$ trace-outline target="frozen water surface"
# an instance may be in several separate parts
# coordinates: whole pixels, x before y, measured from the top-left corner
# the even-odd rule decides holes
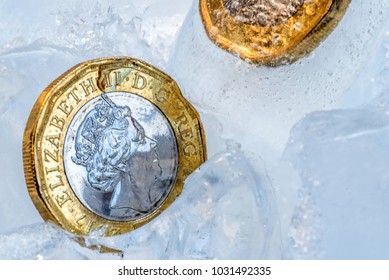
[[[302,179],[302,185],[300,207],[307,207],[307,200],[311,203],[308,210],[300,214],[296,212],[291,226],[295,246],[299,246],[300,239],[304,238],[301,231],[306,231],[306,226],[301,219],[305,215],[316,217],[316,228],[311,228],[314,238],[320,238],[324,256],[329,258],[352,259],[389,258],[389,240],[387,236],[389,219],[388,215],[389,207],[389,181],[388,170],[389,160],[387,156],[389,147],[389,116],[386,111],[374,108],[364,107],[350,110],[337,110],[325,112],[317,112],[310,114],[299,123],[292,131],[290,143],[286,152],[300,174]]]
[[[96,1],[0,1],[0,129],[0,174],[2,179],[0,202],[0,259],[86,259],[90,258],[167,259],[222,259],[305,258],[365,259],[389,258],[388,247],[388,164],[389,86],[388,24],[389,2],[384,0],[370,1],[354,0],[338,27],[312,54],[293,64],[274,68],[253,66],[216,47],[207,39],[198,14],[197,1],[168,0]],[[101,254],[97,251],[80,246],[73,237],[54,226],[44,223],[30,200],[24,181],[21,150],[24,127],[33,104],[44,88],[57,77],[75,64],[93,58],[121,55],[142,59],[164,70],[177,81],[184,94],[200,112],[207,137],[209,160],[188,178],[182,195],[161,215],[142,228],[114,238],[101,238],[98,231],[87,238],[87,245],[115,247],[124,254]]]
[[[291,224],[292,252],[302,258],[310,257],[301,245],[307,238],[307,228],[300,209],[308,206],[308,220],[317,217],[308,230],[313,233],[310,237],[312,243],[312,237],[319,241],[313,246],[321,248],[321,257],[335,259],[389,259],[388,220],[389,182],[388,163],[389,116],[388,103],[389,99],[388,52],[388,33],[382,37],[382,44],[371,62],[366,64],[367,71],[362,71],[360,77],[346,94],[342,103],[348,109],[315,112],[306,116],[292,129],[285,155],[291,161],[301,177],[301,196]],[[388,25],[384,28],[388,31]]]

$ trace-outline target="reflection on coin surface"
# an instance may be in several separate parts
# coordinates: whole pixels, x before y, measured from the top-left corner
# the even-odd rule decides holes
[[[215,44],[226,50],[254,63],[270,65],[276,65],[288,62],[292,62],[310,53],[337,25],[343,16],[351,0],[200,0],[200,12],[207,35]]]
[[[157,69],[143,62],[128,58],[113,58],[96,60],[83,63],[70,70],[51,84],[41,95],[34,107],[26,127],[24,142],[24,162],[27,185],[33,201],[43,217],[60,225],[68,231],[85,236],[91,231],[106,227],[105,235],[109,236],[126,232],[136,228],[147,222],[166,209],[181,192],[185,178],[199,166],[206,158],[204,134],[197,112],[182,96],[178,87],[172,79]]]

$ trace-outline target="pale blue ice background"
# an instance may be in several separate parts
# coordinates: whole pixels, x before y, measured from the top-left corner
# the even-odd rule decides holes
[[[0,1],[0,177],[0,259],[97,259],[118,258],[81,247],[69,234],[43,222],[29,198],[24,181],[21,148],[24,126],[34,102],[45,87],[62,73],[79,62],[99,57],[123,55],[145,60],[170,74],[178,83],[184,94],[200,112],[207,137],[209,160],[187,180],[183,193],[167,211],[147,225],[133,232],[114,238],[100,238],[98,231],[88,238],[88,243],[108,245],[122,250],[126,259],[379,259],[389,259],[389,128],[389,2],[384,0],[368,1],[354,0],[339,26],[310,56],[290,65],[275,68],[257,67],[240,60],[216,47],[207,39],[198,16],[197,1],[185,0],[79,1]]]

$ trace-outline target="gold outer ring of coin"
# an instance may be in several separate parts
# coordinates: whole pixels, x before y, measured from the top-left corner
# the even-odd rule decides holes
[[[271,66],[294,62],[298,59],[307,55],[311,52],[333,31],[344,15],[351,0],[313,0],[305,1],[303,5],[299,8],[297,12],[284,22],[273,26],[262,26],[247,24],[243,23],[236,18],[232,16],[224,6],[223,0],[200,0],[199,4],[202,21],[208,36],[215,44],[228,51],[256,64],[261,64]]]
[[[206,160],[206,147],[203,127],[197,112],[183,97],[179,88],[173,79],[156,68],[142,61],[126,57],[116,57],[92,60],[77,65],[59,77],[44,90],[34,105],[26,126],[23,143],[23,157],[26,182],[32,200],[43,218],[60,226],[71,233],[84,236],[103,227],[105,231],[104,236],[111,236],[128,232],[141,226],[157,216],[171,204],[182,191],[185,178],[190,174]],[[177,149],[177,164],[175,176],[170,191],[164,201],[151,212],[141,217],[128,220],[117,220],[97,214],[81,202],[69,180],[64,161],[66,136],[72,124],[72,119],[92,100],[100,100],[102,95],[107,95],[117,92],[151,103],[157,108],[166,119],[172,130],[175,138]],[[119,124],[130,123],[122,120]]]

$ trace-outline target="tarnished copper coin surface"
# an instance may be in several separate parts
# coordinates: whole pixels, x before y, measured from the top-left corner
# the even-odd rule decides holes
[[[56,80],[41,94],[32,111],[25,130],[23,151],[26,180],[30,196],[43,217],[78,235],[88,235],[90,232],[104,227],[106,236],[124,233],[143,225],[167,208],[181,192],[185,178],[207,159],[203,128],[197,112],[183,97],[176,83],[168,76],[147,63],[130,58],[120,57],[89,61],[75,66]]]
[[[254,63],[276,66],[286,62],[292,62],[305,55],[309,54],[336,26],[343,16],[351,0],[200,0],[200,12],[207,35],[217,45],[226,50]]]

